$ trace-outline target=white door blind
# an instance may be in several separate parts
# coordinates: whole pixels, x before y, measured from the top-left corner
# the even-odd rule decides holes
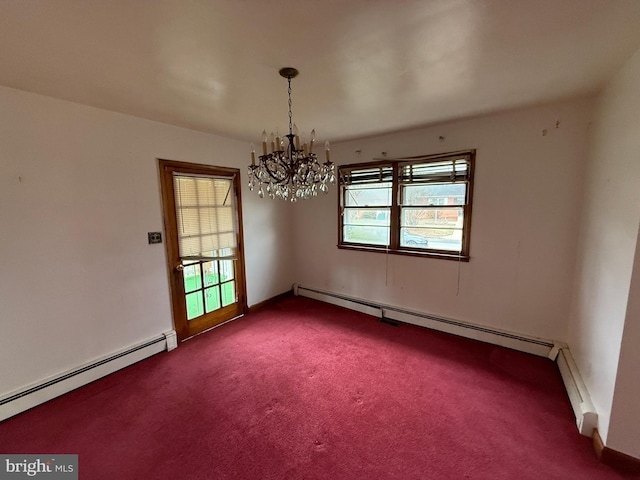
[[[231,178],[192,176],[180,174],[173,174],[176,214],[180,257],[185,260],[191,260],[226,257],[235,257],[237,245],[237,235],[234,208],[235,195],[233,189],[233,182]]]

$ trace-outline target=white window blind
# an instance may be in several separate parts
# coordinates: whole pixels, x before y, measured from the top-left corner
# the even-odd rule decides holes
[[[390,164],[371,167],[366,167],[342,168],[340,171],[340,182],[344,185],[359,185],[386,182],[391,182],[393,179],[393,168]]]
[[[180,257],[184,260],[191,260],[228,257],[235,257],[237,246],[237,233],[234,208],[235,195],[233,189],[233,182],[231,178],[192,176],[181,174],[173,174],[174,188]]]
[[[432,160],[426,161],[418,161],[404,162],[399,164],[400,178],[400,183],[406,184],[417,183],[423,184],[434,183],[447,183],[468,182],[470,173],[470,154],[458,157],[454,157],[450,159],[436,161]]]

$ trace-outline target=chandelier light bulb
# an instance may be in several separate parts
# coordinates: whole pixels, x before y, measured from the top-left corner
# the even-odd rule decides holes
[[[315,129],[312,129],[311,133],[310,134],[309,153],[311,154],[313,150],[313,147],[315,139]]]
[[[292,132],[295,138],[295,148],[299,150],[300,148],[300,144],[299,131],[297,125],[294,123],[293,125]]]

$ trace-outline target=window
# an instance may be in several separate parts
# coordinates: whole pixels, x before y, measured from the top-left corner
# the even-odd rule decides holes
[[[363,250],[468,260],[471,217],[471,205],[475,151],[465,151],[448,154],[386,160],[381,162],[340,166],[339,171],[340,184],[339,193],[339,248]]]

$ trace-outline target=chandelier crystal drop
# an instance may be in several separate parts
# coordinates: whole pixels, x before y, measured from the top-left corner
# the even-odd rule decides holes
[[[323,164],[318,161],[317,156],[313,151],[315,140],[315,130],[311,131],[309,145],[303,140],[301,145],[297,127],[292,122],[291,80],[297,76],[299,72],[294,68],[289,67],[280,69],[279,74],[288,80],[288,98],[289,134],[280,137],[278,131],[268,137],[266,131],[262,131],[262,152],[256,164],[255,147],[251,143],[251,164],[248,168],[249,186],[250,190],[258,189],[258,195],[261,199],[266,196],[294,202],[301,199],[307,199],[317,196],[319,192],[324,194],[328,193],[329,184],[335,184],[336,180],[334,163],[330,161],[330,152],[329,141],[325,142],[325,154],[326,160]],[[267,150],[270,145],[270,154]],[[288,139],[287,144],[284,137]]]

